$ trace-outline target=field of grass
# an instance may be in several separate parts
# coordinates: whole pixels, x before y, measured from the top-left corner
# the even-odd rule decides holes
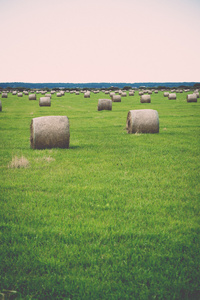
[[[0,293],[4,290],[17,290],[16,299],[175,299],[200,299],[199,276],[200,246],[199,239],[199,215],[200,183],[199,169],[200,131],[200,101],[193,103],[186,103],[186,93],[177,94],[177,100],[167,100],[161,92],[151,95],[151,104],[141,104],[139,95],[124,97],[121,103],[113,103],[112,111],[97,111],[98,98],[109,98],[101,92],[97,94],[91,93],[91,99],[85,99],[83,95],[67,94],[60,99],[53,95],[51,107],[39,107],[39,94],[36,101],[29,101],[27,95],[20,98],[9,94],[7,99],[2,99],[2,112],[0,112],[0,263]],[[70,123],[70,148],[66,149],[34,150],[30,148],[30,126],[32,118],[49,115],[67,115]],[[159,134],[127,134],[125,127],[128,110],[145,108],[157,109],[159,115],[160,129]]]

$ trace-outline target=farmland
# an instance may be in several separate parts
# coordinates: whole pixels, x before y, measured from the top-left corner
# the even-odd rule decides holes
[[[200,259],[199,230],[199,199],[200,183],[199,168],[200,100],[196,103],[187,103],[186,98],[187,93],[177,93],[177,100],[168,100],[161,91],[151,95],[151,103],[140,103],[140,97],[137,90],[134,96],[123,97],[121,102],[112,102],[112,111],[97,111],[98,99],[110,97],[102,92],[96,94],[92,93],[90,98],[68,93],[59,99],[53,94],[50,107],[39,107],[39,93],[36,101],[29,101],[28,96],[18,97],[9,93],[7,98],[2,98],[2,112],[0,112],[0,199],[0,241],[0,293],[4,290],[17,290],[16,299],[199,299],[199,263]],[[32,118],[49,115],[69,117],[70,127],[70,142],[69,149],[55,149],[33,150],[30,146],[30,126]],[[146,108],[157,109],[159,117],[159,134],[126,134],[126,119],[129,110]],[[22,158],[18,167],[13,163]]]

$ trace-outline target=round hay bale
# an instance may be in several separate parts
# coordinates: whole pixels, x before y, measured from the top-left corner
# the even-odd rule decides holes
[[[49,97],[40,97],[39,104],[39,106],[51,106],[51,98]]]
[[[134,96],[134,91],[129,91],[129,96]]]
[[[199,97],[199,92],[195,92],[195,93],[197,96],[198,99]]]
[[[139,94],[140,96],[144,94],[143,91],[139,91]]]
[[[151,103],[151,96],[149,95],[142,95],[140,98],[140,102],[143,103]]]
[[[112,110],[112,100],[110,99],[99,99],[98,101],[98,105],[97,109],[98,111],[105,110]]]
[[[194,94],[188,94],[187,97],[187,102],[197,102],[197,97],[196,93],[192,93]]]
[[[158,90],[155,90],[154,93],[157,94],[158,92]]]
[[[23,97],[23,92],[22,94],[21,92],[17,94],[19,98],[20,97]]]
[[[90,98],[90,91],[88,91],[84,93],[84,98]]]
[[[2,111],[2,102],[0,100],[0,111]]]
[[[165,92],[163,93],[164,97],[168,97],[169,96],[169,92]]]
[[[45,94],[45,97],[49,97],[51,100],[51,94]]]
[[[12,95],[16,95],[17,93],[18,92],[14,91],[13,90]]]
[[[115,102],[121,102],[121,95],[113,95],[112,97],[112,101]]]
[[[75,93],[75,95],[79,95],[80,94],[77,90]]]
[[[46,92],[45,91],[41,91],[41,94],[44,95],[45,95]]]
[[[3,92],[2,94],[2,98],[7,98],[7,96],[8,98],[7,93]]]
[[[176,100],[176,93],[169,93],[168,98],[170,100]]]
[[[130,133],[159,133],[159,118],[158,113],[156,110],[148,109],[144,109],[142,110],[131,110],[128,112],[127,119],[127,126],[126,124],[127,132]]]
[[[45,116],[43,117],[33,118],[31,122],[30,129],[31,134],[30,137],[30,144],[33,149],[60,148],[69,148],[70,133],[69,130],[69,121],[67,116]]]
[[[63,95],[60,93],[56,93],[57,98],[58,97],[61,97]]]
[[[29,96],[29,100],[36,100],[36,94],[30,94]]]
[[[122,92],[121,95],[121,97],[127,97],[127,96],[126,92]]]

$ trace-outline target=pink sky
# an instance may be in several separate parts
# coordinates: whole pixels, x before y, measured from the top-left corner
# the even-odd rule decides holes
[[[32,82],[148,82],[200,81],[200,0],[0,0],[0,82],[11,82],[15,81]]]

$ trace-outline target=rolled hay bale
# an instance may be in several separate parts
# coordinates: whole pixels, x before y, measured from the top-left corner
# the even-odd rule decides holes
[[[0,100],[0,111],[2,111],[2,102]]]
[[[129,96],[134,96],[134,91],[129,91]]]
[[[51,100],[51,94],[45,94],[45,97],[49,97]]]
[[[176,100],[176,93],[169,93],[168,98],[170,100]]]
[[[121,95],[121,97],[127,97],[127,96],[126,92],[122,92]]]
[[[109,94],[109,91],[105,91],[105,94]]]
[[[16,95],[17,93],[17,91],[13,91],[12,94],[12,95]]]
[[[41,91],[41,94],[44,95],[45,95],[46,91]]]
[[[30,144],[33,149],[60,148],[69,148],[70,133],[69,130],[69,121],[67,116],[45,116],[43,117],[33,118],[31,122],[30,129]]]
[[[163,93],[164,97],[168,97],[169,96],[169,92],[165,92]]]
[[[158,90],[155,90],[154,93],[157,94],[158,92]]]
[[[195,92],[195,93],[197,96],[198,99],[199,97],[199,92]]]
[[[20,97],[23,97],[23,93],[21,92],[17,94],[19,98]]]
[[[88,91],[84,93],[84,98],[90,98],[90,91]]]
[[[2,94],[2,98],[7,98],[7,96],[8,98],[7,93],[3,92]]]
[[[192,93],[194,94],[188,94],[187,97],[187,102],[197,102],[197,97],[196,93]]]
[[[36,94],[30,94],[29,96],[29,100],[36,100]]]
[[[51,94],[54,94],[56,92],[53,90],[52,89]]]
[[[28,91],[23,91],[24,95],[29,95]]]
[[[112,102],[121,102],[121,95],[113,95],[112,98]]]
[[[149,95],[142,95],[140,98],[140,102],[143,103],[151,103],[151,96]]]
[[[148,92],[147,90],[148,94],[152,94],[152,91],[148,90]]]
[[[110,92],[109,94],[111,98],[112,100],[112,98],[115,94],[115,92]]]
[[[39,106],[51,106],[51,98],[49,97],[40,97],[39,104]]]
[[[143,91],[139,91],[139,94],[140,96],[144,94],[144,92]]]
[[[58,97],[61,97],[63,95],[60,93],[56,93],[57,98]]]
[[[148,109],[144,109],[142,110],[130,110],[128,113],[127,118],[127,122],[126,126],[128,134],[129,133],[159,133],[159,118],[158,113],[156,110]]]
[[[97,109],[98,111],[105,110],[112,110],[112,100],[110,99],[99,99],[98,101],[98,105]]]
[[[77,90],[75,93],[75,95],[79,95],[80,94]]]

